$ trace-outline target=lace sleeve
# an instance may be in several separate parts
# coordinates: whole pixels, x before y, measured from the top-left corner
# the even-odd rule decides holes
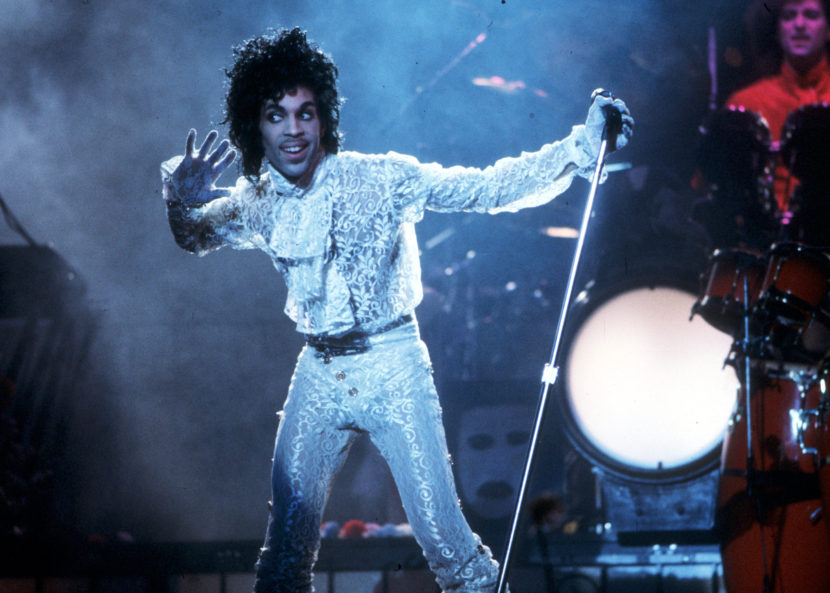
[[[463,211],[495,213],[505,211],[513,211],[546,203],[567,190],[575,175],[590,178],[594,169],[593,156],[585,138],[583,126],[575,126],[570,135],[561,141],[543,146],[539,151],[522,153],[519,157],[504,158],[484,169],[457,166],[446,168],[434,163],[417,165],[417,173],[404,177],[397,191],[406,219],[417,220],[424,209],[447,212]],[[414,166],[410,163],[401,167]]]
[[[240,178],[228,197],[216,199],[201,206],[193,207],[187,206],[171,181],[170,174],[182,157],[177,157],[162,164],[161,170],[163,185],[163,196],[167,206],[168,221],[176,243],[183,249],[201,256],[227,245],[241,249],[254,248],[254,243],[249,239],[244,220],[244,197],[253,190],[244,178]]]

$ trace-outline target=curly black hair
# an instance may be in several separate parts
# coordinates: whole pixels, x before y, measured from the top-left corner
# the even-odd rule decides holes
[[[747,8],[745,15],[745,23],[749,32],[750,48],[755,56],[756,64],[756,74],[760,76],[768,76],[777,74],[784,56],[778,37],[778,30],[779,22],[784,5],[793,0],[753,0]],[[830,0],[820,0],[826,18],[830,18]]]
[[[224,71],[229,80],[223,124],[229,124],[229,138],[242,154],[241,173],[253,181],[258,177],[264,156],[264,150],[259,124],[261,106],[270,98],[278,102],[285,93],[299,86],[305,86],[314,94],[322,126],[321,144],[328,153],[335,154],[340,148],[341,136],[338,130],[341,103],[337,88],[338,71],[332,60],[316,45],[307,40],[305,32],[296,27],[259,36],[244,42],[233,49],[235,60],[231,69]]]

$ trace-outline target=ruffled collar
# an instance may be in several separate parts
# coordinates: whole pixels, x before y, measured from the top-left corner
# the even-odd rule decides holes
[[[269,162],[264,189],[273,205],[271,233],[268,242],[270,250],[287,264],[283,269],[288,289],[285,311],[296,323],[298,332],[309,334],[337,334],[356,326],[349,288],[332,257],[334,247],[331,236],[332,208],[331,191],[325,181],[334,168],[332,155],[326,154],[318,164],[308,187],[301,188],[288,181]]]
[[[330,246],[330,233],[332,210],[331,198],[325,188],[325,180],[331,169],[331,155],[326,155],[319,163],[308,187],[301,188],[290,182],[284,177],[269,163],[267,167],[265,193],[270,195],[274,210],[272,219],[273,229],[268,240],[270,248],[278,257],[294,260],[313,257],[325,258]]]
[[[268,161],[266,166],[266,170],[268,177],[268,181],[277,195],[284,196],[288,196],[296,198],[302,198],[323,183],[331,168],[332,155],[326,152],[317,165],[311,180],[307,187],[300,187],[291,182],[287,179]]]

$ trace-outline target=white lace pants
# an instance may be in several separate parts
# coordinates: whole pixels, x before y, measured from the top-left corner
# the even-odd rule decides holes
[[[272,506],[264,544],[257,565],[256,593],[307,593],[311,591],[312,569],[320,543],[320,520],[333,477],[342,466],[351,443],[359,432],[366,432],[389,465],[415,536],[441,588],[448,593],[492,593],[498,578],[498,566],[490,551],[471,530],[462,514],[454,483],[438,399],[434,385],[427,349],[420,339],[416,321],[371,338],[369,352],[332,358],[326,363],[313,348],[305,347],[298,360],[277,433],[272,478]]]

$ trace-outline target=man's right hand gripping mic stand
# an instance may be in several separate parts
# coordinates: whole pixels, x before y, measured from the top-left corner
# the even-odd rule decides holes
[[[542,388],[537,407],[534,425],[529,443],[529,447],[503,558],[496,593],[504,593],[521,510],[523,506],[530,474],[532,470],[535,452],[550,388],[557,381],[560,347],[567,314],[574,289],[575,280],[584,243],[587,229],[605,157],[616,148],[616,137],[621,132],[622,124],[621,113],[610,105],[604,108],[605,122],[599,151],[584,212],[556,331],[550,362],[544,368],[542,378]],[[599,95],[611,97],[611,93],[600,88],[592,93],[591,102]]]

